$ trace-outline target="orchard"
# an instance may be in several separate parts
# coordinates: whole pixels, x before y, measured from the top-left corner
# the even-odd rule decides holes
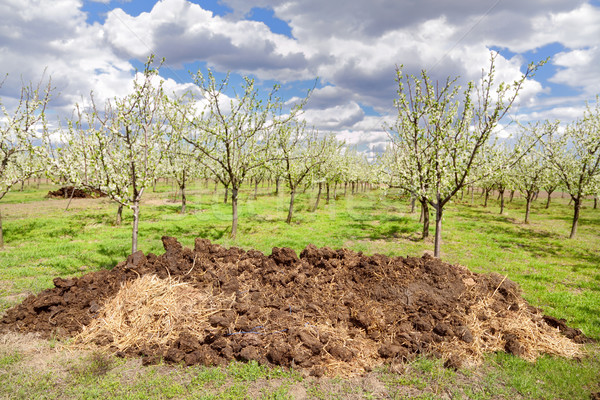
[[[475,390],[458,379],[483,373],[481,394],[501,390],[492,373],[501,374],[507,394],[521,391],[516,375],[525,374],[562,386],[561,396],[581,396],[600,391],[597,341],[600,337],[598,226],[597,198],[600,193],[600,101],[598,96],[574,122],[546,121],[518,125],[512,138],[497,136],[498,125],[507,119],[526,82],[543,64],[529,65],[518,81],[499,83],[493,55],[480,80],[461,88],[454,77],[435,83],[426,71],[415,77],[397,67],[394,123],[383,124],[389,140],[384,152],[369,157],[328,132],[319,132],[302,118],[312,91],[294,103],[281,98],[279,84],[264,94],[249,76],[238,87],[209,73],[194,73],[195,91],[177,95],[166,91],[152,56],[135,78],[131,94],[101,102],[90,93],[58,127],[48,123],[47,105],[54,94],[51,81],[22,87],[20,102],[0,120],[0,226],[2,305],[0,328],[7,344],[18,335],[37,333],[44,341],[57,340],[66,348],[96,352],[115,369],[116,359],[156,366],[187,365],[180,386],[191,395],[196,368],[232,376],[234,368],[259,368],[262,378],[276,375],[283,379],[328,379],[338,375],[345,379],[372,374],[382,383],[405,378],[416,388],[416,379],[468,397]],[[1,365],[0,376],[16,379],[21,372]],[[74,197],[76,190],[96,194],[86,199]],[[63,196],[43,197],[60,187]],[[545,363],[547,372],[536,369]]]

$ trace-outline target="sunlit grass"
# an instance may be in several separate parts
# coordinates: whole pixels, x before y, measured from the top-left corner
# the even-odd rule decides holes
[[[182,215],[171,185],[160,185],[157,192],[147,191],[142,206],[138,249],[146,252],[162,253],[162,235],[177,237],[183,245],[192,247],[196,237],[207,238],[223,245],[257,249],[269,254],[273,247],[290,247],[299,252],[309,243],[335,248],[346,247],[369,254],[406,255],[418,256],[433,249],[433,239],[420,240],[419,212],[411,213],[407,199],[379,190],[345,195],[338,188],[338,197],[325,204],[324,196],[316,213],[310,212],[316,196],[314,190],[298,194],[292,224],[285,223],[289,198],[287,194],[273,195],[274,188],[260,187],[258,199],[253,200],[253,189],[245,187],[240,196],[240,223],[237,240],[229,239],[231,204],[223,204],[223,187],[214,193],[214,186],[198,182],[188,190],[188,212]],[[555,197],[550,208],[545,210],[545,198],[534,203],[529,224],[524,224],[524,201],[518,197],[506,205],[505,213],[500,215],[497,200],[491,199],[487,208],[482,206],[482,200],[476,196],[473,205],[467,197],[449,204],[444,213],[442,255],[444,261],[465,265],[475,272],[497,272],[519,283],[527,300],[548,314],[561,318],[598,340],[600,335],[600,210],[591,209],[591,201],[584,204],[577,239],[569,240],[572,211],[566,198]],[[109,268],[126,259],[131,247],[131,212],[125,209],[123,224],[114,225],[116,204],[106,199],[74,199],[66,210],[68,199],[44,199],[49,186],[42,184],[39,190],[34,186],[9,193],[0,203],[3,219],[5,247],[0,253],[0,311],[18,303],[29,293],[36,293],[52,285],[55,276],[77,276],[91,271]],[[592,373],[600,371],[600,360],[589,359],[580,362],[549,358],[530,364],[506,355],[492,356],[478,374],[479,386],[469,386],[454,376],[438,375],[437,364],[417,363],[413,374],[402,378],[415,387],[436,384],[447,388],[457,398],[579,398],[593,389]],[[145,391],[159,397],[234,398],[249,396],[245,386],[235,382],[236,373],[232,368],[199,370],[193,385],[168,378],[163,386],[157,383],[163,376],[149,373],[130,382],[128,392],[115,389],[116,376],[110,373],[91,384],[85,380],[67,383],[69,398],[111,397],[114,393],[130,393],[129,398],[139,398]],[[23,397],[28,393],[43,393],[49,387],[37,381],[45,379],[44,372],[17,372],[21,358],[8,354],[3,362],[8,372],[0,372],[0,379],[22,384],[25,389],[14,388],[16,397]],[[305,384],[310,397],[321,398],[343,397],[344,383],[335,386],[336,396],[317,384]],[[252,394],[264,398],[287,398],[287,390],[272,388]],[[269,373],[257,366],[248,366],[247,375]],[[221,386],[214,384],[205,392],[205,381],[222,382]],[[590,386],[576,391],[569,386],[584,384]],[[557,381],[557,392],[546,382]],[[364,397],[369,398],[371,391],[360,389]]]

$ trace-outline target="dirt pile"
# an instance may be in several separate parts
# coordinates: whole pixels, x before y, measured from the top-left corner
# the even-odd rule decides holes
[[[107,195],[99,190],[93,189],[84,189],[76,188],[72,186],[65,186],[67,187],[62,187],[57,190],[53,191],[49,191],[46,197],[63,198],[95,198],[104,197]]]
[[[497,274],[475,274],[463,267],[450,265],[427,255],[421,258],[407,257],[368,256],[345,249],[335,250],[308,245],[299,256],[290,248],[274,248],[269,257],[256,250],[226,249],[205,239],[196,239],[194,250],[183,248],[174,238],[163,237],[165,253],[159,256],[137,252],[111,270],[91,273],[78,278],[54,280],[55,288],[27,298],[23,303],[7,311],[0,323],[0,330],[35,331],[63,337],[76,336],[79,343],[94,343],[120,353],[142,355],[148,363],[163,357],[168,361],[189,364],[221,364],[233,359],[258,361],[262,363],[308,368],[316,375],[329,371],[341,373],[360,372],[387,361],[411,359],[416,354],[433,353],[447,360],[448,366],[458,366],[467,361],[476,361],[486,352],[503,350],[532,360],[541,352],[575,357],[580,351],[577,344],[588,340],[581,332],[567,327],[563,321],[547,317],[524,301],[517,284]]]

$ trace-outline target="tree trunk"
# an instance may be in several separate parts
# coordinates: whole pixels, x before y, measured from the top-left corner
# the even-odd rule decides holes
[[[295,198],[295,188],[292,188],[291,190],[289,207],[288,214],[286,221],[287,224],[290,224],[292,219],[294,202]]]
[[[337,194],[336,195],[337,189],[337,182],[334,183],[333,195],[333,199],[336,200]]]
[[[234,239],[236,238],[238,222],[238,188],[234,186],[232,188],[232,194],[231,198],[232,202],[232,223],[231,238]]]
[[[228,197],[229,187],[227,186],[225,186],[224,201],[225,205],[227,203]]]
[[[318,187],[318,192],[316,201],[314,206],[312,210],[314,212],[317,210],[319,203],[322,191],[322,184],[320,181]]]
[[[512,203],[515,192],[515,190],[511,190],[510,195],[509,203]]]
[[[504,212],[505,201],[504,200],[504,195],[505,189],[501,189],[500,191],[499,189],[500,208],[500,214],[503,214]]]
[[[122,217],[123,205],[119,203],[118,206],[115,223],[115,225],[120,226],[122,222]]]
[[[571,232],[569,238],[572,239],[575,237],[577,231],[577,227],[579,218],[581,203],[581,198],[577,197],[579,198],[574,199],[572,198],[574,206],[574,213]]]
[[[215,185],[214,188],[213,193],[216,193],[218,189],[218,181],[215,181]]]
[[[547,192],[547,200],[545,208],[548,209],[550,205],[551,201],[551,197],[553,192],[553,190]]]
[[[344,184],[344,196],[346,196],[347,192],[348,181],[347,183],[347,180]]]
[[[0,248],[3,248],[4,246],[3,232],[2,223],[2,218],[1,209],[0,211]]]
[[[355,191],[355,183],[353,180],[351,183],[351,194],[353,195]]]
[[[259,181],[255,179],[254,184],[255,182],[254,193],[254,200],[258,199],[257,198],[257,194]]]
[[[471,204],[475,203],[474,202],[474,188],[475,187],[471,186]]]
[[[425,200],[420,200],[421,206],[421,220],[423,223],[422,239],[425,239],[429,237],[429,229],[430,221],[428,204]]]
[[[187,201],[185,193],[185,183],[182,183],[180,187],[181,193],[181,214],[185,214],[186,212],[186,205]]]
[[[330,186],[328,181],[326,184],[326,204],[329,204],[330,200]]]
[[[529,219],[531,204],[533,197],[533,193],[531,194],[528,193],[526,197],[526,208],[525,221],[523,222],[528,223],[529,221]]]
[[[436,212],[436,225],[435,229],[434,250],[434,256],[438,258],[440,257],[441,240],[442,226],[442,221],[443,207],[438,203],[435,208]]]
[[[132,208],[133,212],[133,217],[132,240],[132,253],[135,253],[137,250],[138,239],[139,217],[139,201],[134,201]]]
[[[488,203],[489,195],[490,191],[489,189],[485,189],[485,196],[484,205],[482,206],[487,207]]]
[[[275,181],[276,185],[275,196],[278,196],[279,195],[280,187],[280,179],[278,176]]]
[[[411,200],[411,208],[410,212],[411,214],[415,212],[415,209],[416,197],[412,197]]]
[[[73,186],[73,190],[71,192],[71,196],[70,194],[69,200],[66,207],[64,211],[67,211],[70,205],[74,195],[75,190],[75,186]]]
[[[597,209],[598,197],[596,196],[594,196],[594,204],[593,209]]]

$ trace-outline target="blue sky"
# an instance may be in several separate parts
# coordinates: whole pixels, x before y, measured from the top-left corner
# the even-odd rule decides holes
[[[45,70],[57,87],[52,108],[57,117],[68,116],[76,102],[80,102],[93,91],[97,99],[125,95],[130,87],[133,75],[151,52],[167,60],[160,73],[170,90],[183,91],[192,88],[189,71],[205,70],[208,66],[220,77],[230,72],[232,81],[237,84],[243,75],[251,75],[263,89],[281,82],[281,95],[285,100],[303,95],[318,82],[304,114],[307,121],[322,131],[335,133],[341,138],[362,148],[382,148],[387,138],[381,124],[394,119],[395,67],[402,64],[406,73],[418,74],[421,69],[427,69],[434,79],[460,76],[460,83],[480,78],[482,68],[487,68],[491,49],[500,53],[497,62],[498,79],[515,80],[528,63],[548,58],[548,62],[524,88],[512,116],[524,122],[546,119],[574,120],[582,115],[586,101],[593,102],[600,89],[600,0],[528,0],[457,0],[452,2],[395,0],[368,2],[361,0],[195,0],[95,0],[59,0],[47,1],[23,0],[3,2],[0,6],[0,73],[9,75],[0,90],[3,103],[9,107],[17,95],[21,82],[38,81]]]

